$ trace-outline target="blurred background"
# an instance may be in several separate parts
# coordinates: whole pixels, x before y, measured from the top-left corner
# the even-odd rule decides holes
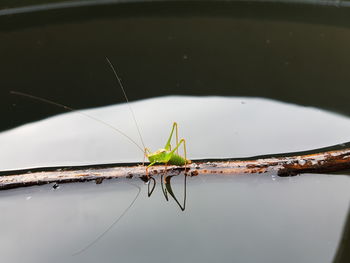
[[[123,1],[119,4],[103,4],[107,2],[119,3],[120,1],[33,1],[32,4],[42,4],[38,9],[27,7],[29,1],[0,1],[0,24],[1,56],[0,62],[1,76],[0,130],[9,129],[25,122],[37,120],[63,110],[27,100],[23,100],[8,94],[9,90],[17,90],[52,99],[77,108],[86,108],[124,102],[121,92],[116,87],[115,80],[105,60],[106,55],[116,64],[131,101],[166,95],[212,95],[265,97],[298,104],[318,107],[349,115],[348,101],[350,77],[350,49],[349,12],[347,7],[339,8],[349,2],[327,1],[328,5],[315,1],[311,4],[279,2],[219,1],[174,1]]]

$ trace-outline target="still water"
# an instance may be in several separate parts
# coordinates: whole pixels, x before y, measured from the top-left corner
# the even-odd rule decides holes
[[[348,206],[350,196],[349,192],[350,182],[348,176],[320,175],[305,174],[301,176],[290,178],[280,178],[269,175],[259,176],[206,176],[187,178],[187,207],[183,213],[173,200],[166,201],[158,184],[151,197],[147,199],[147,186],[138,179],[126,179],[105,181],[100,185],[92,183],[62,185],[54,191],[51,185],[0,192],[0,206],[2,213],[0,224],[5,227],[1,230],[0,247],[2,259],[6,262],[200,262],[331,262],[337,247]],[[137,186],[141,187],[141,192],[137,200],[122,219],[96,243],[80,254],[73,256],[102,233],[122,214],[138,193]],[[172,187],[178,199],[182,203],[183,193],[183,175],[172,179]]]

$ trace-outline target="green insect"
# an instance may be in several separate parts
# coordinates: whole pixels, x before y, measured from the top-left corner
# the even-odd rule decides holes
[[[169,137],[164,147],[152,153],[149,149],[144,146],[143,138],[142,137],[135,116],[131,107],[129,105],[129,108],[132,114],[141,142],[144,147],[144,156],[147,157],[150,163],[146,168],[146,174],[148,177],[148,168],[158,163],[159,164],[185,166],[185,172],[186,170],[186,165],[191,163],[191,160],[187,159],[186,146],[186,142],[183,138],[178,141],[178,126],[176,122],[173,123],[172,129]],[[119,85],[123,92],[126,102],[129,103],[127,96],[122,83],[113,65],[106,56],[106,59],[112,70],[119,84]],[[176,137],[176,146],[171,150],[171,140],[175,129]],[[184,157],[179,155],[178,149],[182,143],[184,150]]]
[[[139,148],[143,152],[144,156],[149,160],[150,164],[146,168],[146,174],[149,179],[148,168],[156,164],[174,165],[181,166],[185,166],[185,172],[186,170],[186,165],[191,163],[191,160],[187,159],[186,146],[186,142],[183,138],[178,141],[178,126],[176,122],[173,123],[172,129],[169,137],[167,142],[164,147],[152,153],[149,149],[145,147],[135,116],[131,107],[125,91],[120,79],[117,74],[116,70],[107,57],[106,59],[112,69],[121,89],[122,89],[125,98],[133,117],[143,148],[130,137],[126,134],[120,130],[113,126],[105,122],[83,112],[62,104],[43,98],[20,92],[14,91],[9,92],[12,94],[18,95],[26,97],[43,102],[57,106],[69,111],[74,111],[79,113],[89,118],[101,123],[106,126],[116,131],[125,137]],[[176,137],[176,145],[172,150],[171,141],[175,129]],[[180,156],[178,152],[178,148],[183,145],[184,152],[184,156]]]
[[[183,166],[191,163],[191,160],[187,159],[186,148],[186,141],[182,138],[179,142],[178,139],[178,126],[176,122],[174,122],[172,128],[170,135],[166,144],[164,148],[158,150],[152,153],[148,148],[145,148],[145,155],[148,159],[150,162],[146,169],[147,169],[157,163],[168,165],[168,164],[172,165]],[[174,149],[171,149],[171,141],[174,131],[175,129],[176,137],[176,145]],[[182,143],[183,145],[184,153],[184,157],[180,156],[178,153],[178,149]]]

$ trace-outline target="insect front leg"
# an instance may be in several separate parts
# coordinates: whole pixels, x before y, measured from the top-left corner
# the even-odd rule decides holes
[[[148,148],[144,148],[144,152],[143,161],[142,165],[144,166],[145,162],[145,160],[147,157],[147,153],[150,154],[151,153],[149,149]]]
[[[149,167],[153,166],[156,162],[153,162],[149,164],[146,168],[146,175],[149,179],[150,177],[148,171]]]

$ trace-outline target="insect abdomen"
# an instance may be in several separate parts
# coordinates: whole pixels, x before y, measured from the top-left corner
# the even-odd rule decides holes
[[[185,165],[186,161],[185,158],[182,157],[177,154],[174,153],[169,161],[168,164],[180,166]],[[187,159],[187,163],[190,163],[189,159],[188,161]]]

